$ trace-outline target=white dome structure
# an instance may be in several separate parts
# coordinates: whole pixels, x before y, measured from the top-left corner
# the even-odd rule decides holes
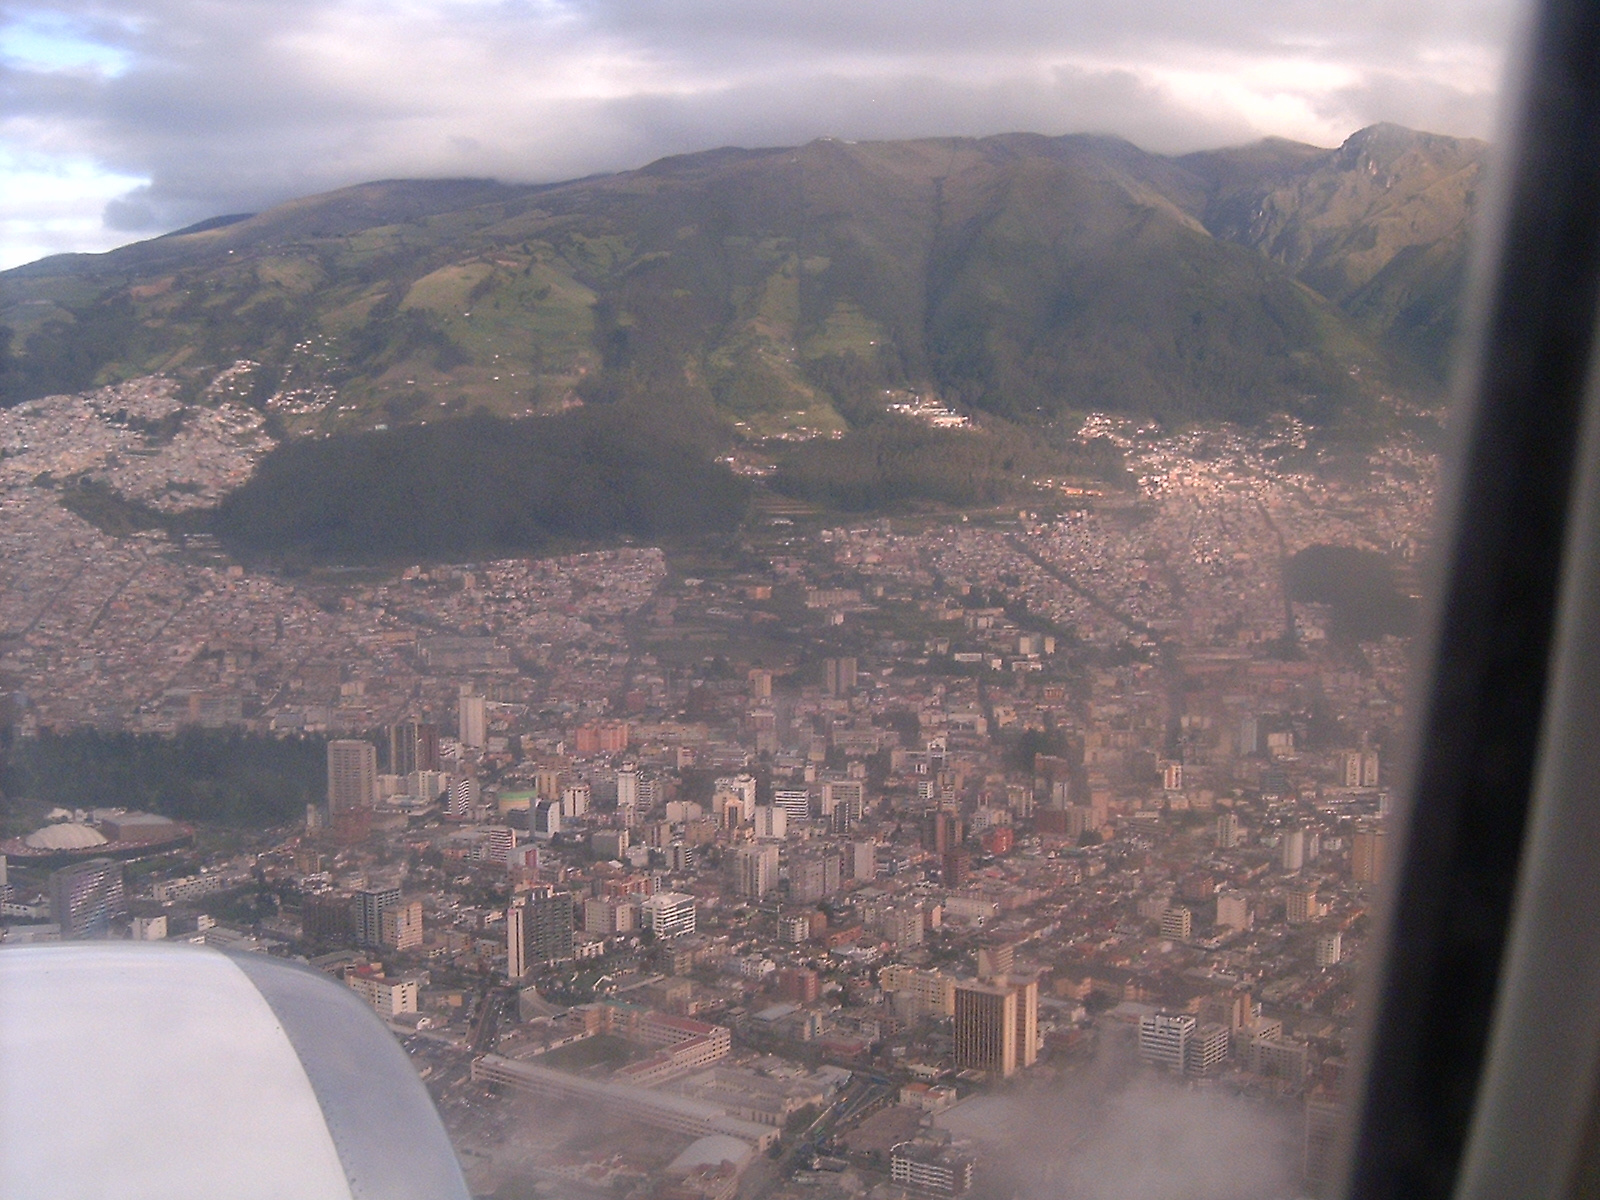
[[[81,850],[94,848],[107,844],[107,839],[100,832],[87,825],[68,822],[46,826],[27,836],[24,841],[29,848],[41,850]]]

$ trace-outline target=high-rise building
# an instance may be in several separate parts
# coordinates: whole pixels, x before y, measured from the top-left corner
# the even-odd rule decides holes
[[[585,900],[583,912],[585,932],[606,935],[634,932],[638,927],[639,910],[636,903],[616,897],[603,898],[592,898]]]
[[[1075,840],[1079,839],[1088,831],[1097,829],[1102,822],[1096,809],[1088,805],[1069,805],[1065,808],[1066,822],[1066,832],[1068,837]]]
[[[108,858],[97,858],[59,869],[52,873],[47,883],[52,915],[64,939],[102,937],[107,935],[114,920],[126,915],[128,911],[121,864]]]
[[[773,792],[773,805],[786,813],[788,826],[792,828],[809,820],[811,809],[810,793],[804,789],[778,789]]]
[[[1249,929],[1253,922],[1248,900],[1244,895],[1237,893],[1222,893],[1217,900],[1216,926],[1241,931]]]
[[[1202,999],[1197,1016],[1202,1024],[1220,1024],[1231,1030],[1237,1030],[1254,1024],[1258,1018],[1259,1008],[1249,992],[1240,987],[1232,990],[1214,993]]]
[[[664,803],[666,798],[666,789],[663,780],[658,776],[641,774],[639,778],[637,799],[639,812],[643,813],[650,811],[658,805]]]
[[[1315,963],[1318,969],[1323,969],[1339,964],[1342,956],[1342,935],[1338,930],[1317,935],[1314,946]]]
[[[946,851],[941,858],[941,883],[944,888],[959,888],[966,884],[970,873],[971,855],[965,850],[958,847]]]
[[[367,966],[351,971],[346,977],[347,985],[357,992],[382,1017],[387,1018],[418,1011],[419,984],[413,979],[389,979],[379,970]]]
[[[849,851],[850,873],[852,878],[858,880],[870,880],[875,878],[877,874],[876,852],[878,847],[875,842],[870,841],[852,842]]]
[[[1382,881],[1385,855],[1385,831],[1380,827],[1357,830],[1352,839],[1351,869],[1354,882],[1376,885]]]
[[[696,907],[694,897],[687,894],[674,892],[659,892],[645,899],[640,906],[641,923],[652,931],[658,939],[675,937],[694,933],[696,928]]]
[[[383,908],[380,917],[380,943],[401,952],[419,948],[423,942],[423,908],[421,902],[416,900]]]
[[[773,671],[759,668],[753,668],[747,674],[751,700],[756,703],[771,700]]]
[[[780,1000],[787,1000],[802,1004],[812,1003],[818,999],[820,992],[820,981],[816,971],[809,968],[780,969],[776,974],[776,994]]]
[[[764,840],[783,840],[787,837],[788,821],[787,812],[782,808],[772,805],[757,805],[753,811],[756,838]]]
[[[327,795],[330,814],[371,807],[375,802],[377,769],[375,745],[362,740],[338,739],[329,742],[327,748]]]
[[[1188,941],[1192,935],[1192,911],[1186,907],[1175,906],[1166,908],[1160,919],[1161,933],[1162,937],[1176,941]]]
[[[1376,752],[1369,750],[1354,750],[1345,752],[1343,756],[1343,764],[1344,786],[1354,788],[1374,788],[1378,786],[1379,778],[1379,758]]]
[[[639,778],[636,768],[631,764],[626,764],[617,773],[616,779],[617,791],[617,811],[619,820],[626,825],[632,825],[637,817],[639,805]]]
[[[920,901],[902,901],[883,906],[873,921],[885,939],[891,943],[898,952],[923,944],[926,926],[926,913]]]
[[[894,1003],[897,1010],[909,1019],[914,1020],[927,1015],[943,1017],[952,1016],[955,1009],[956,979],[937,970],[921,970],[906,963],[893,963],[880,970],[879,980],[881,989],[895,997]]]
[[[481,781],[474,775],[465,775],[455,779],[449,787],[445,815],[455,819],[465,820],[474,816],[474,811],[481,802]]]
[[[569,959],[573,954],[575,918],[575,903],[572,894],[547,885],[541,885],[526,894],[517,896],[507,911],[508,975],[515,980],[537,965]]]
[[[400,905],[402,891],[397,887],[363,889],[355,894],[353,908],[356,941],[361,945],[374,946],[382,944],[383,917],[385,912]]]
[[[856,658],[852,656],[825,659],[825,687],[828,694],[834,696],[842,696],[850,694],[856,688],[858,671]]]
[[[734,854],[735,886],[739,895],[760,899],[776,885],[779,863],[779,853],[776,845],[742,845]]]
[[[1038,1027],[1038,983],[1036,979],[1019,980],[1013,979],[1008,983],[1017,996],[1016,1015],[1016,1032],[1017,1062],[1019,1068],[1027,1068],[1037,1061],[1040,1045],[1040,1037]]]
[[[514,983],[522,979],[527,973],[529,966],[526,953],[528,911],[526,904],[515,899],[506,912],[507,962],[507,976],[509,981]]]
[[[575,920],[575,905],[572,893],[548,887],[535,888],[529,895],[528,956],[530,963],[553,962],[572,957]]]
[[[790,873],[790,896],[796,903],[813,904],[837,892],[840,884],[840,861],[837,855],[829,853],[818,856],[808,856],[792,863]]]
[[[755,807],[757,798],[757,781],[751,774],[742,774],[735,776],[718,777],[714,782],[714,792],[730,792],[739,797],[746,815]]]
[[[952,812],[938,811],[930,814],[927,820],[927,827],[924,833],[924,846],[941,857],[959,846],[964,839],[964,830],[961,822]]]
[[[549,840],[562,831],[562,803],[558,800],[540,800],[531,805],[531,832],[535,838]]]
[[[1138,1054],[1146,1061],[1180,1072],[1185,1069],[1188,1059],[1188,1047],[1198,1025],[1194,1016],[1187,1014],[1158,1013],[1147,1014],[1139,1021]]]
[[[1281,868],[1286,872],[1298,872],[1303,868],[1305,859],[1306,837],[1304,830],[1297,828],[1286,831],[1281,838]]]
[[[505,866],[512,866],[511,857],[516,845],[516,832],[508,826],[494,825],[478,829],[479,839],[476,855],[479,860]]]
[[[626,749],[630,740],[631,730],[627,721],[605,721],[588,723],[578,726],[574,731],[574,751],[580,757],[601,753],[608,754],[619,753]]]
[[[420,722],[403,722],[391,726],[389,732],[389,774],[408,776],[420,771],[439,771],[439,733],[437,725]]]
[[[697,846],[679,839],[673,839],[666,847],[669,870],[675,874],[687,874],[695,871],[698,861]]]
[[[1315,889],[1297,888],[1286,893],[1286,921],[1291,924],[1302,924],[1316,919],[1322,915],[1323,910]]]
[[[1238,847],[1240,836],[1240,825],[1236,816],[1231,813],[1224,813],[1217,818],[1216,831],[1216,844],[1218,849],[1232,849]]]
[[[996,943],[980,947],[977,951],[977,974],[981,981],[989,982],[1009,976],[1015,968],[1015,946],[1010,943]]]
[[[345,944],[355,940],[354,900],[347,893],[325,892],[305,896],[302,901],[302,936],[305,941],[319,945]]]
[[[1207,1075],[1227,1058],[1231,1047],[1231,1031],[1228,1026],[1218,1023],[1197,1024],[1188,1040],[1185,1051],[1184,1069],[1186,1074],[1197,1076]]]
[[[442,795],[448,792],[452,779],[451,774],[435,771],[417,771],[407,778],[408,793],[429,804],[437,801]]]
[[[865,781],[860,779],[826,780],[821,784],[820,815],[831,822],[836,829],[845,829],[863,818],[865,807]]]
[[[954,990],[954,1045],[957,1070],[980,1070],[1007,1078],[1018,1070],[1018,993],[1011,987],[959,980]]]
[[[464,686],[458,700],[458,733],[460,744],[468,749],[482,749],[487,744],[487,721],[486,698],[472,693],[468,687]]]
[[[590,783],[579,781],[567,786],[561,790],[560,799],[563,818],[575,820],[587,815],[592,799],[592,789]]]

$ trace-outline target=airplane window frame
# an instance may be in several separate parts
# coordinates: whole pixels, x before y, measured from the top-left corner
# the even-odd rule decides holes
[[[1496,1007],[1565,953],[1563,946],[1529,944],[1528,877],[1539,866],[1530,832],[1555,804],[1541,783],[1559,775],[1561,721],[1581,719],[1583,694],[1552,707],[1552,683],[1569,668],[1573,640],[1559,635],[1595,566],[1583,553],[1579,453],[1586,427],[1600,422],[1600,402],[1589,392],[1600,281],[1600,5],[1544,0],[1532,15],[1521,60],[1512,135],[1504,146],[1476,281],[1474,335],[1463,354],[1453,495],[1439,547],[1431,636],[1420,644],[1409,810],[1397,831],[1398,869],[1386,901],[1382,958],[1366,984],[1369,1024],[1353,1097],[1342,1194],[1360,1200],[1495,1195],[1487,1168],[1519,1161],[1517,1195],[1566,1195],[1589,1126],[1595,1039],[1571,1036],[1572,1077],[1558,1104],[1537,1108],[1538,1146],[1512,1146],[1505,1104],[1480,1100],[1500,1087],[1508,1057],[1530,1052],[1528,1041],[1568,1035],[1554,1012],[1535,1030],[1503,1028],[1529,1014]]]

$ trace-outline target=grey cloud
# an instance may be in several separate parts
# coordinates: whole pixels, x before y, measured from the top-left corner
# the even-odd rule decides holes
[[[1376,70],[1366,78],[1360,87],[1336,90],[1326,97],[1323,108],[1331,117],[1348,117],[1355,125],[1364,126],[1380,120],[1395,120],[1388,114],[1400,111],[1410,114],[1401,123],[1435,132],[1459,136],[1486,137],[1493,131],[1497,107],[1494,96],[1473,94],[1436,81],[1409,78]]]
[[[107,169],[150,178],[150,186],[106,209],[106,224],[119,229],[158,229],[370,178],[480,174],[537,182],[636,166],[659,156],[726,144],[788,144],[820,136],[871,138],[1010,131],[1115,133],[1155,151],[1180,151],[1277,133],[1330,140],[1379,118],[1450,133],[1487,135],[1494,103],[1492,80],[1472,64],[1493,61],[1515,14],[1505,1],[1327,4],[1301,0],[1129,0],[1114,4],[1053,0],[747,0],[427,2],[398,7],[358,0],[61,0],[52,11],[82,14],[86,30],[129,55],[130,69],[116,77],[9,70],[0,75],[0,135],[41,149],[90,155]],[[1235,71],[1247,105],[1212,102],[1191,81],[1204,72]],[[1246,79],[1254,65],[1278,63],[1325,73],[1328,83]],[[1279,127],[1278,111],[1305,114],[1296,127]]]
[[[141,188],[106,203],[103,219],[106,228],[117,231],[137,233],[159,227],[161,223],[155,209],[147,202],[148,188]]]

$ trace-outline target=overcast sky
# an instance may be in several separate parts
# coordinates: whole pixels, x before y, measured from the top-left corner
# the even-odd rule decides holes
[[[0,267],[63,250],[101,250],[218,214],[257,210],[282,199],[376,178],[463,175],[544,182],[640,165],[666,154],[724,145],[783,145],[819,137],[876,138],[1013,131],[1115,133],[1157,152],[1230,145],[1272,133],[1328,146],[1379,119],[1448,134],[1490,136],[1505,51],[1521,10],[1508,0],[648,0],[53,0],[0,7]]]

